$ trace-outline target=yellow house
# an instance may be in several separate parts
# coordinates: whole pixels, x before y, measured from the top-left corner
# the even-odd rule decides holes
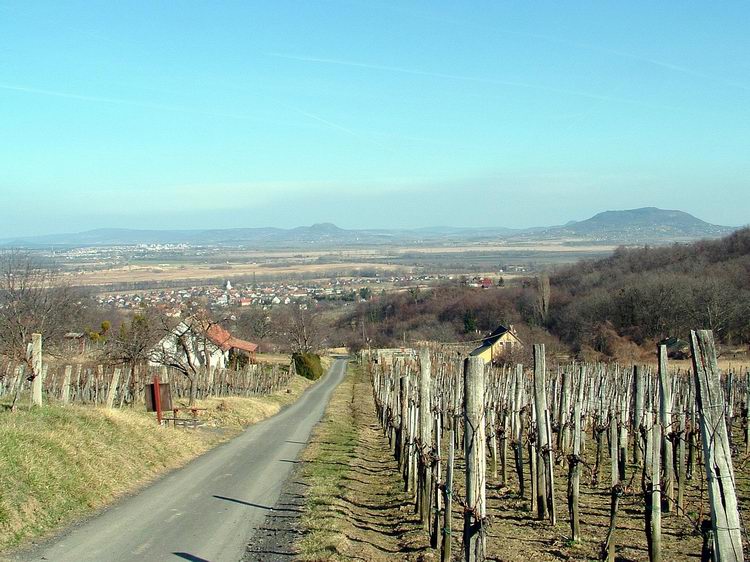
[[[471,356],[484,358],[485,362],[491,362],[497,359],[503,355],[516,349],[520,349],[524,345],[518,337],[512,325],[506,327],[501,325],[487,337],[483,339],[482,344],[477,348],[471,352]]]

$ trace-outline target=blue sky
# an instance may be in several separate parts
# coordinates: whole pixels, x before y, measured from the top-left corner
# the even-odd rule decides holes
[[[498,226],[522,227],[580,220],[602,210],[654,206],[683,209],[716,224],[741,225],[750,215],[750,3],[540,2],[402,2],[323,0],[252,2],[14,2],[0,0],[0,236],[72,231],[111,226],[141,228],[292,226],[330,220],[343,227]]]

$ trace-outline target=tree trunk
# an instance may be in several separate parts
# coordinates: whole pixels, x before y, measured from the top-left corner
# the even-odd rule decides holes
[[[196,399],[196,395],[197,391],[195,377],[188,377],[189,383],[189,406],[191,407],[195,405]]]

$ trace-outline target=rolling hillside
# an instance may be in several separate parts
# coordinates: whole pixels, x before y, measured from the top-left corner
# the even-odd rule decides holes
[[[639,209],[603,212],[583,221],[570,223],[562,227],[549,229],[546,233],[561,236],[573,236],[591,239],[624,240],[639,242],[666,240],[691,239],[722,236],[732,232],[733,228],[710,224],[680,210],[665,210],[652,207],[639,208]]]

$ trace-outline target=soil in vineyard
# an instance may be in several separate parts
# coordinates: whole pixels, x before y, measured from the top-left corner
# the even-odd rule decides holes
[[[307,452],[304,482],[309,485],[302,525],[304,537],[298,548],[304,560],[439,560],[439,552],[428,549],[428,536],[418,523],[410,497],[403,492],[403,485],[386,438],[376,419],[371,388],[365,374],[353,372],[337,391],[312,446]],[[555,479],[558,520],[554,527],[545,521],[539,521],[531,511],[528,495],[529,465],[525,464],[526,498],[519,498],[517,480],[513,471],[512,448],[508,448],[508,486],[501,486],[499,478],[493,477],[489,460],[487,551],[489,561],[530,561],[597,560],[608,530],[610,504],[609,459],[606,453],[598,487],[591,484],[595,448],[591,434],[586,437],[585,464],[582,475],[580,503],[582,540],[575,544],[571,542],[567,503],[567,460],[560,458],[555,468]],[[700,560],[702,539],[695,529],[701,517],[708,517],[708,504],[703,467],[699,462],[687,488],[685,512],[662,514],[664,561]],[[626,474],[626,493],[621,500],[615,537],[618,561],[648,561],[640,469],[629,463]],[[742,520],[750,521],[750,458],[738,453],[735,468]],[[462,507],[457,502],[454,506],[452,535],[454,557],[461,555]],[[459,499],[464,496],[463,459],[457,456],[454,488]],[[735,443],[744,451],[738,419],[734,427]]]
[[[557,523],[553,528],[548,521],[539,521],[531,511],[529,496],[529,465],[525,464],[526,498],[518,496],[518,482],[512,467],[512,451],[509,446],[508,486],[501,486],[499,479],[491,476],[491,461],[488,462],[488,484],[487,495],[488,507],[487,552],[489,560],[523,562],[533,561],[598,560],[608,530],[611,498],[609,476],[609,459],[606,455],[598,487],[591,484],[595,450],[592,438],[588,435],[580,491],[580,520],[582,539],[578,544],[570,541],[570,526],[567,505],[567,460],[555,466],[555,479]],[[696,471],[686,490],[686,506],[684,512],[662,513],[662,535],[663,561],[700,560],[702,538],[695,530],[702,516],[708,517],[708,503],[703,466],[697,462]],[[621,498],[615,540],[618,561],[649,561],[645,531],[644,504],[641,488],[641,470],[634,464],[627,464],[626,494]],[[742,457],[736,468],[738,493],[743,521],[747,521],[750,514],[750,472],[747,467],[748,459]],[[460,541],[462,514],[458,507],[454,512],[454,551],[461,548]],[[462,497],[464,489],[463,461],[457,463],[456,492]],[[739,435],[736,442],[741,443]]]

